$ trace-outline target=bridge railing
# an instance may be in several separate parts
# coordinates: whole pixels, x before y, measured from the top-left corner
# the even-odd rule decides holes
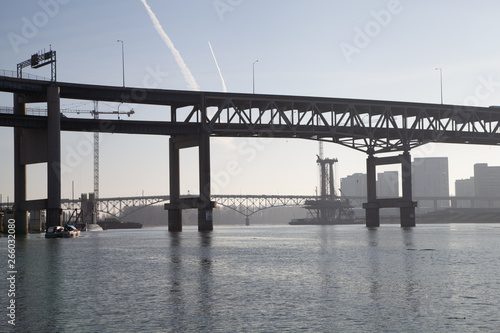
[[[50,78],[48,78],[23,72],[22,74],[22,78],[25,79],[38,80],[47,81],[51,81]],[[2,69],[0,69],[0,76],[7,77],[17,78],[17,71],[8,70]]]
[[[46,109],[38,108],[26,108],[26,115],[33,116],[47,116],[47,111]],[[14,108],[12,107],[0,106],[0,114],[14,114]]]

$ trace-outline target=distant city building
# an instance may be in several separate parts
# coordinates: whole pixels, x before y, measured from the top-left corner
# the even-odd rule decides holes
[[[474,186],[475,187],[474,177],[472,177],[468,179],[464,179],[456,180],[455,183],[455,195],[458,197],[473,197],[475,194]]]
[[[412,181],[413,197],[449,197],[449,184],[448,161],[448,157],[430,157],[426,158],[415,158],[412,164]],[[431,200],[419,200],[418,204],[420,208],[431,208],[435,207],[435,201]],[[449,207],[449,201],[445,200],[437,201],[437,208],[445,208]]]
[[[377,178],[378,178],[377,183],[377,198],[394,198],[399,197],[399,175],[398,171],[386,171],[382,173],[378,173]]]
[[[343,196],[350,197],[354,196],[357,197],[367,197],[367,179],[366,174],[360,173],[356,173],[341,179],[341,191]]]
[[[482,207],[493,207],[497,208],[500,207],[500,203],[499,200],[493,200],[494,198],[498,198],[500,195],[499,191],[500,187],[500,166],[491,166],[489,167],[487,163],[479,163],[474,165],[474,192],[476,197],[488,197],[492,199],[486,200],[477,200],[475,206],[479,208]]]
[[[455,183],[455,196],[458,197],[474,197],[475,192],[474,189],[474,177],[472,177],[468,179],[464,179],[456,180]],[[458,200],[457,203],[457,208],[471,208],[472,204],[470,200]]]

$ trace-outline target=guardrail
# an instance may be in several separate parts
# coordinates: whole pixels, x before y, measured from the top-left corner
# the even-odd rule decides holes
[[[23,72],[22,74],[22,78],[25,79],[38,80],[47,81],[51,81],[50,78],[48,78]],[[8,77],[17,78],[17,71],[15,71],[0,69],[0,76]]]

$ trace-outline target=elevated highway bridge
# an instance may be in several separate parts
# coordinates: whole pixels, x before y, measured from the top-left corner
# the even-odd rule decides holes
[[[170,136],[169,152],[170,166],[170,202],[167,206],[169,219],[169,231],[182,231],[181,210],[187,205],[198,210],[198,230],[213,230],[212,214],[213,204],[210,181],[210,137],[263,137],[308,139],[340,144],[367,153],[367,179],[366,226],[380,226],[379,213],[380,208],[396,207],[400,208],[402,226],[415,226],[415,205],[411,193],[411,149],[430,142],[493,145],[500,145],[500,108],[474,107],[451,105],[353,99],[273,95],[184,91],[105,86],[47,81],[0,76],[0,91],[13,93],[13,113],[0,114],[0,126],[14,127],[15,162],[15,187],[16,219],[23,227],[27,210],[33,205],[40,206],[42,202],[32,203],[26,200],[26,164],[48,162],[48,194],[45,206],[48,226],[61,224],[60,169],[60,131],[66,131],[166,135]],[[165,121],[105,120],[60,117],[60,99],[118,102],[156,105]],[[199,171],[200,195],[197,200],[183,201],[180,196],[179,171],[179,150],[195,146],[199,146]],[[376,165],[401,164],[403,194],[402,198],[378,199],[376,192]],[[48,115],[26,115],[26,104],[47,102]],[[389,156],[378,157],[382,153],[393,153]]]

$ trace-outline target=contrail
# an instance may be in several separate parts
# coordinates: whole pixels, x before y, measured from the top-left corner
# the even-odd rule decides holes
[[[179,52],[175,47],[173,43],[163,29],[155,14],[145,0],[140,0],[144,5],[155,28],[163,40],[171,51],[176,61],[182,72],[187,83],[189,88],[195,90],[199,91],[200,88],[187,66],[183,60]]]
[[[210,42],[208,41],[209,46],[215,62],[217,68],[221,79],[223,88],[223,92],[227,92],[227,88],[219,66],[216,59],[215,55]]]

